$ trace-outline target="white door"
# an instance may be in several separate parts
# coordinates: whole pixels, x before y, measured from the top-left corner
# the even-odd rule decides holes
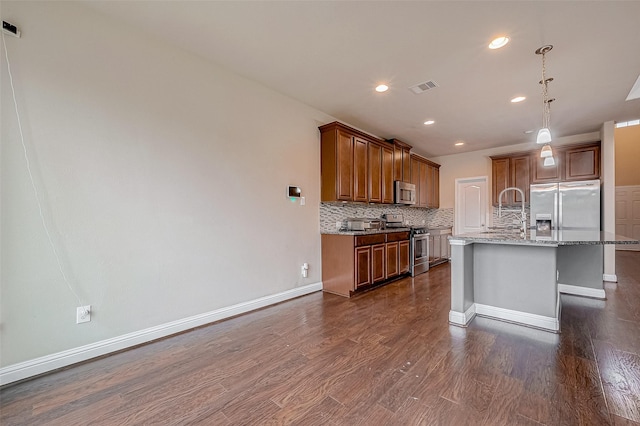
[[[616,189],[616,203],[615,207],[616,223],[616,234],[630,238],[640,240],[640,186],[618,186]],[[615,246],[617,250],[640,250],[640,245],[636,244],[630,245],[624,245],[620,244]]]
[[[455,217],[454,226],[454,234],[476,233],[485,231],[487,222],[487,210],[488,206],[487,201],[488,196],[487,189],[487,176],[482,177],[466,178],[456,179],[455,193],[455,204],[454,213]]]

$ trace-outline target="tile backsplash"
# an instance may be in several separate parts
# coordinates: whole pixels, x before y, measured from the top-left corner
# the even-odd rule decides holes
[[[502,212],[502,218],[498,217],[498,208],[493,206],[493,226],[501,228],[517,228],[520,226],[521,214],[521,209],[516,207],[509,207],[507,208],[503,207]],[[529,226],[529,207],[525,205],[525,213],[527,217],[527,226]]]
[[[453,209],[431,209],[392,205],[363,204],[347,203],[320,203],[320,232],[336,232],[336,223],[341,222],[352,217],[379,219],[384,214],[402,214],[405,220],[409,225],[418,226],[424,225],[432,228],[453,226]]]

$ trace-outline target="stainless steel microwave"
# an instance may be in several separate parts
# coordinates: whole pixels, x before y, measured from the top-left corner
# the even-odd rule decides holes
[[[395,181],[394,202],[395,204],[399,204],[412,205],[416,204],[416,189],[415,185],[407,182],[399,181]]]

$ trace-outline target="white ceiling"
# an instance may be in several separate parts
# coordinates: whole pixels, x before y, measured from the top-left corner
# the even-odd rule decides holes
[[[536,136],[523,133],[541,126],[541,57],[533,52],[545,43],[555,46],[547,56],[547,77],[554,77],[548,92],[555,100],[551,105],[551,128],[554,138],[597,131],[605,121],[640,119],[640,99],[625,101],[640,73],[640,1],[535,1],[531,2],[385,1],[331,1],[249,2],[179,1],[157,2],[123,1],[87,1],[86,6],[137,27],[170,43],[195,53],[331,115],[344,122],[383,138],[397,138],[414,146],[415,151],[431,157],[532,141]],[[488,50],[490,39],[506,33],[512,41],[501,50]],[[429,80],[440,86],[417,96],[407,89],[411,86]],[[387,82],[391,90],[381,95],[372,90],[379,82]],[[528,96],[525,102],[513,105],[508,100],[517,95]],[[421,123],[430,118],[437,122],[428,128]],[[453,146],[459,140],[466,142],[462,148]]]

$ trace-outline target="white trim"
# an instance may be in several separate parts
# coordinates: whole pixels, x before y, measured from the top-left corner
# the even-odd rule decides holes
[[[0,385],[4,385],[31,377],[93,358],[145,343],[194,328],[298,297],[322,290],[322,281],[234,305],[141,330],[57,353],[0,368]]]
[[[553,331],[558,331],[560,327],[560,323],[559,318],[548,317],[535,314],[501,308],[492,306],[484,305],[476,303],[475,308],[476,314],[480,316],[485,316],[522,324]]]
[[[455,325],[466,327],[468,324],[476,315],[475,304],[473,304],[463,313],[451,310],[450,309],[449,316],[449,322]]]
[[[451,245],[457,245],[461,246],[473,244],[473,242],[471,241],[466,240],[462,239],[459,239],[454,236],[450,236],[449,239],[450,246]]]
[[[561,293],[594,298],[601,299],[606,299],[605,289],[600,289],[578,286],[558,283],[558,291]]]
[[[616,274],[603,274],[603,281],[610,282],[618,282]]]

